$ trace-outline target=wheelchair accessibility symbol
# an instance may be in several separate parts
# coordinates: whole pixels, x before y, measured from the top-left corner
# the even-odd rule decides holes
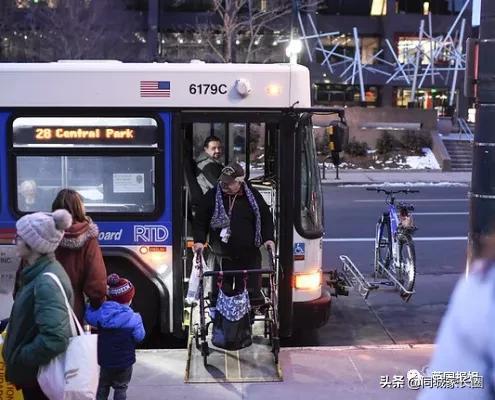
[[[294,260],[299,260],[297,261],[304,260],[305,258],[305,244],[300,242],[294,244],[294,249],[293,253],[294,257]]]

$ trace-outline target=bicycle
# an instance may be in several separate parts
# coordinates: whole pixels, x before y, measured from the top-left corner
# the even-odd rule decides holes
[[[367,188],[368,191],[384,192],[387,195],[385,201],[388,206],[388,211],[383,213],[376,224],[375,245],[374,272],[375,278],[390,278],[402,297],[407,301],[413,293],[416,277],[416,255],[414,242],[412,236],[417,229],[413,222],[412,212],[415,209],[413,205],[401,202],[397,202],[394,195],[400,193],[408,194],[413,193],[419,193],[419,190],[404,189],[402,190],[390,191],[380,188]]]

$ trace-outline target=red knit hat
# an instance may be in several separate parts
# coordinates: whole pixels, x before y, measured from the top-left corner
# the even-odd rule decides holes
[[[117,302],[123,304],[131,302],[134,296],[135,292],[135,288],[129,280],[122,278],[114,273],[109,275],[107,279],[108,288],[107,295],[109,300]]]

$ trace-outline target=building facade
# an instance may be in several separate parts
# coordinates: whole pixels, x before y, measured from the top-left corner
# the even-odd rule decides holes
[[[292,0],[100,0],[98,2],[118,2],[131,24],[122,19],[121,25],[126,25],[131,31],[125,40],[126,54],[113,54],[118,48],[114,45],[92,57],[90,49],[79,58],[118,58],[127,61],[189,62],[192,58],[210,62],[252,62],[263,63],[288,61],[285,51],[291,30],[302,35],[300,22],[291,11]],[[419,28],[421,20],[425,20],[425,32],[434,37],[445,35],[456,19],[466,0],[323,0],[316,5],[312,1],[301,15],[311,15],[318,33],[339,32],[333,35],[320,37],[322,48],[352,58],[355,54],[353,27],[358,29],[361,61],[386,74],[364,69],[365,105],[369,107],[383,106],[410,107],[411,85],[399,80],[389,81],[389,76],[394,70],[395,59],[386,42],[390,42],[400,62],[405,62],[419,42]],[[313,88],[313,103],[320,105],[362,105],[358,82],[346,82],[344,73],[350,62],[337,64],[331,71],[325,63],[325,54],[317,48],[317,39],[307,40],[311,61],[305,46],[300,56],[300,62],[310,68]],[[37,42],[35,48],[43,49],[44,43],[42,35],[49,36],[43,25],[27,26],[25,16],[35,8],[57,9],[64,2],[73,2],[82,0],[11,0],[16,16],[16,25],[9,28],[0,18],[0,57],[7,61],[37,61],[35,49],[26,54],[21,51],[29,41]],[[428,76],[417,91],[415,106],[427,109],[436,109],[439,115],[449,115],[454,111],[447,105],[451,90],[452,71],[439,71],[453,65],[452,59],[440,57],[434,65],[439,69],[433,80]],[[462,72],[458,76],[455,93],[457,107],[465,116],[468,106],[460,93],[464,76]],[[427,54],[432,50],[428,41],[423,40],[421,46],[423,53],[419,63],[427,64]],[[463,15],[466,19],[464,39],[471,33],[470,14],[468,9]],[[302,18],[303,27],[307,35],[314,33],[308,19]],[[329,59],[334,64],[342,61],[342,57],[334,56]],[[384,62],[374,58],[381,49]],[[432,29],[429,33],[429,13],[431,13]],[[216,4],[222,7],[223,12],[215,11]],[[61,58],[54,53],[45,57]],[[240,7],[232,11],[229,7]],[[113,19],[107,15],[101,18]],[[114,30],[121,30],[116,24]],[[91,42],[94,38],[86,38]]]

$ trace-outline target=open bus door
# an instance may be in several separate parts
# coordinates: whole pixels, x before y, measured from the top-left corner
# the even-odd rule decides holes
[[[276,244],[276,260],[280,268],[279,295],[280,333],[282,337],[290,336],[295,326],[304,327],[319,327],[328,321],[330,298],[329,291],[321,288],[321,273],[322,255],[321,241],[323,234],[323,203],[317,156],[312,128],[312,113],[336,113],[343,116],[343,111],[334,109],[328,110],[315,109],[301,110],[289,109],[276,112],[255,110],[251,111],[221,111],[217,110],[183,111],[175,118],[180,145],[176,148],[183,156],[178,167],[183,174],[184,190],[182,209],[180,250],[173,253],[182,255],[183,294],[185,292],[192,265],[192,254],[190,247],[192,240],[193,197],[197,191],[193,159],[203,150],[204,139],[211,135],[219,136],[224,146],[222,163],[239,162],[246,169],[246,179],[258,189],[271,209],[274,220]],[[305,261],[295,258],[294,245],[303,242],[307,248]],[[298,284],[313,275],[317,278],[316,287],[298,289]],[[181,321],[185,321],[184,306],[178,301],[174,307],[177,313],[182,313]],[[267,253],[262,249],[263,265],[267,265]]]
[[[182,112],[177,119],[179,125],[178,132],[182,142],[184,181],[184,190],[182,216],[183,232],[181,242],[181,248],[184,283],[185,288],[192,266],[192,252],[190,248],[192,241],[192,219],[194,215],[194,195],[198,196],[194,159],[202,152],[205,138],[211,135],[219,137],[223,143],[224,151],[221,161],[225,165],[234,161],[239,163],[245,168],[246,178],[261,194],[271,209],[274,220],[276,242],[279,244],[277,262],[285,257],[280,251],[283,246],[287,247],[288,241],[285,235],[281,237],[280,219],[282,207],[286,209],[285,200],[280,194],[289,183],[285,176],[292,176],[289,169],[293,167],[293,158],[289,163],[279,154],[287,152],[280,147],[286,142],[281,137],[293,137],[296,120],[281,112],[251,111],[216,111],[196,111]],[[262,248],[263,265],[268,265],[268,253]],[[284,173],[282,179],[279,173],[282,162]],[[284,307],[284,312],[290,313],[290,307]],[[189,317],[185,311],[184,322]],[[285,135],[282,130],[288,130]],[[293,189],[287,189],[288,194]],[[287,286],[290,288],[290,279]],[[290,182],[291,188],[294,182]]]
[[[329,316],[330,295],[321,278],[323,223],[323,206],[322,191],[312,124],[313,115],[337,115],[338,120],[345,124],[343,109],[318,109],[296,110],[292,109],[277,112],[255,111],[244,111],[228,112],[216,110],[181,112],[179,118],[179,137],[183,144],[181,151],[184,156],[181,170],[184,174],[183,219],[184,229],[180,240],[182,259],[184,283],[185,288],[191,269],[192,253],[190,249],[192,238],[193,199],[196,185],[193,159],[203,150],[204,139],[211,135],[219,137],[224,145],[223,164],[236,161],[245,167],[247,180],[258,189],[271,209],[274,220],[277,249],[276,259],[280,268],[279,295],[280,333],[283,338],[291,336],[293,329],[299,327],[319,327],[325,324]],[[301,244],[306,250],[304,259],[295,254],[295,246]],[[267,255],[262,249],[263,263],[267,265]],[[183,315],[183,321],[187,320],[188,315]],[[308,282],[316,286],[307,287]]]

